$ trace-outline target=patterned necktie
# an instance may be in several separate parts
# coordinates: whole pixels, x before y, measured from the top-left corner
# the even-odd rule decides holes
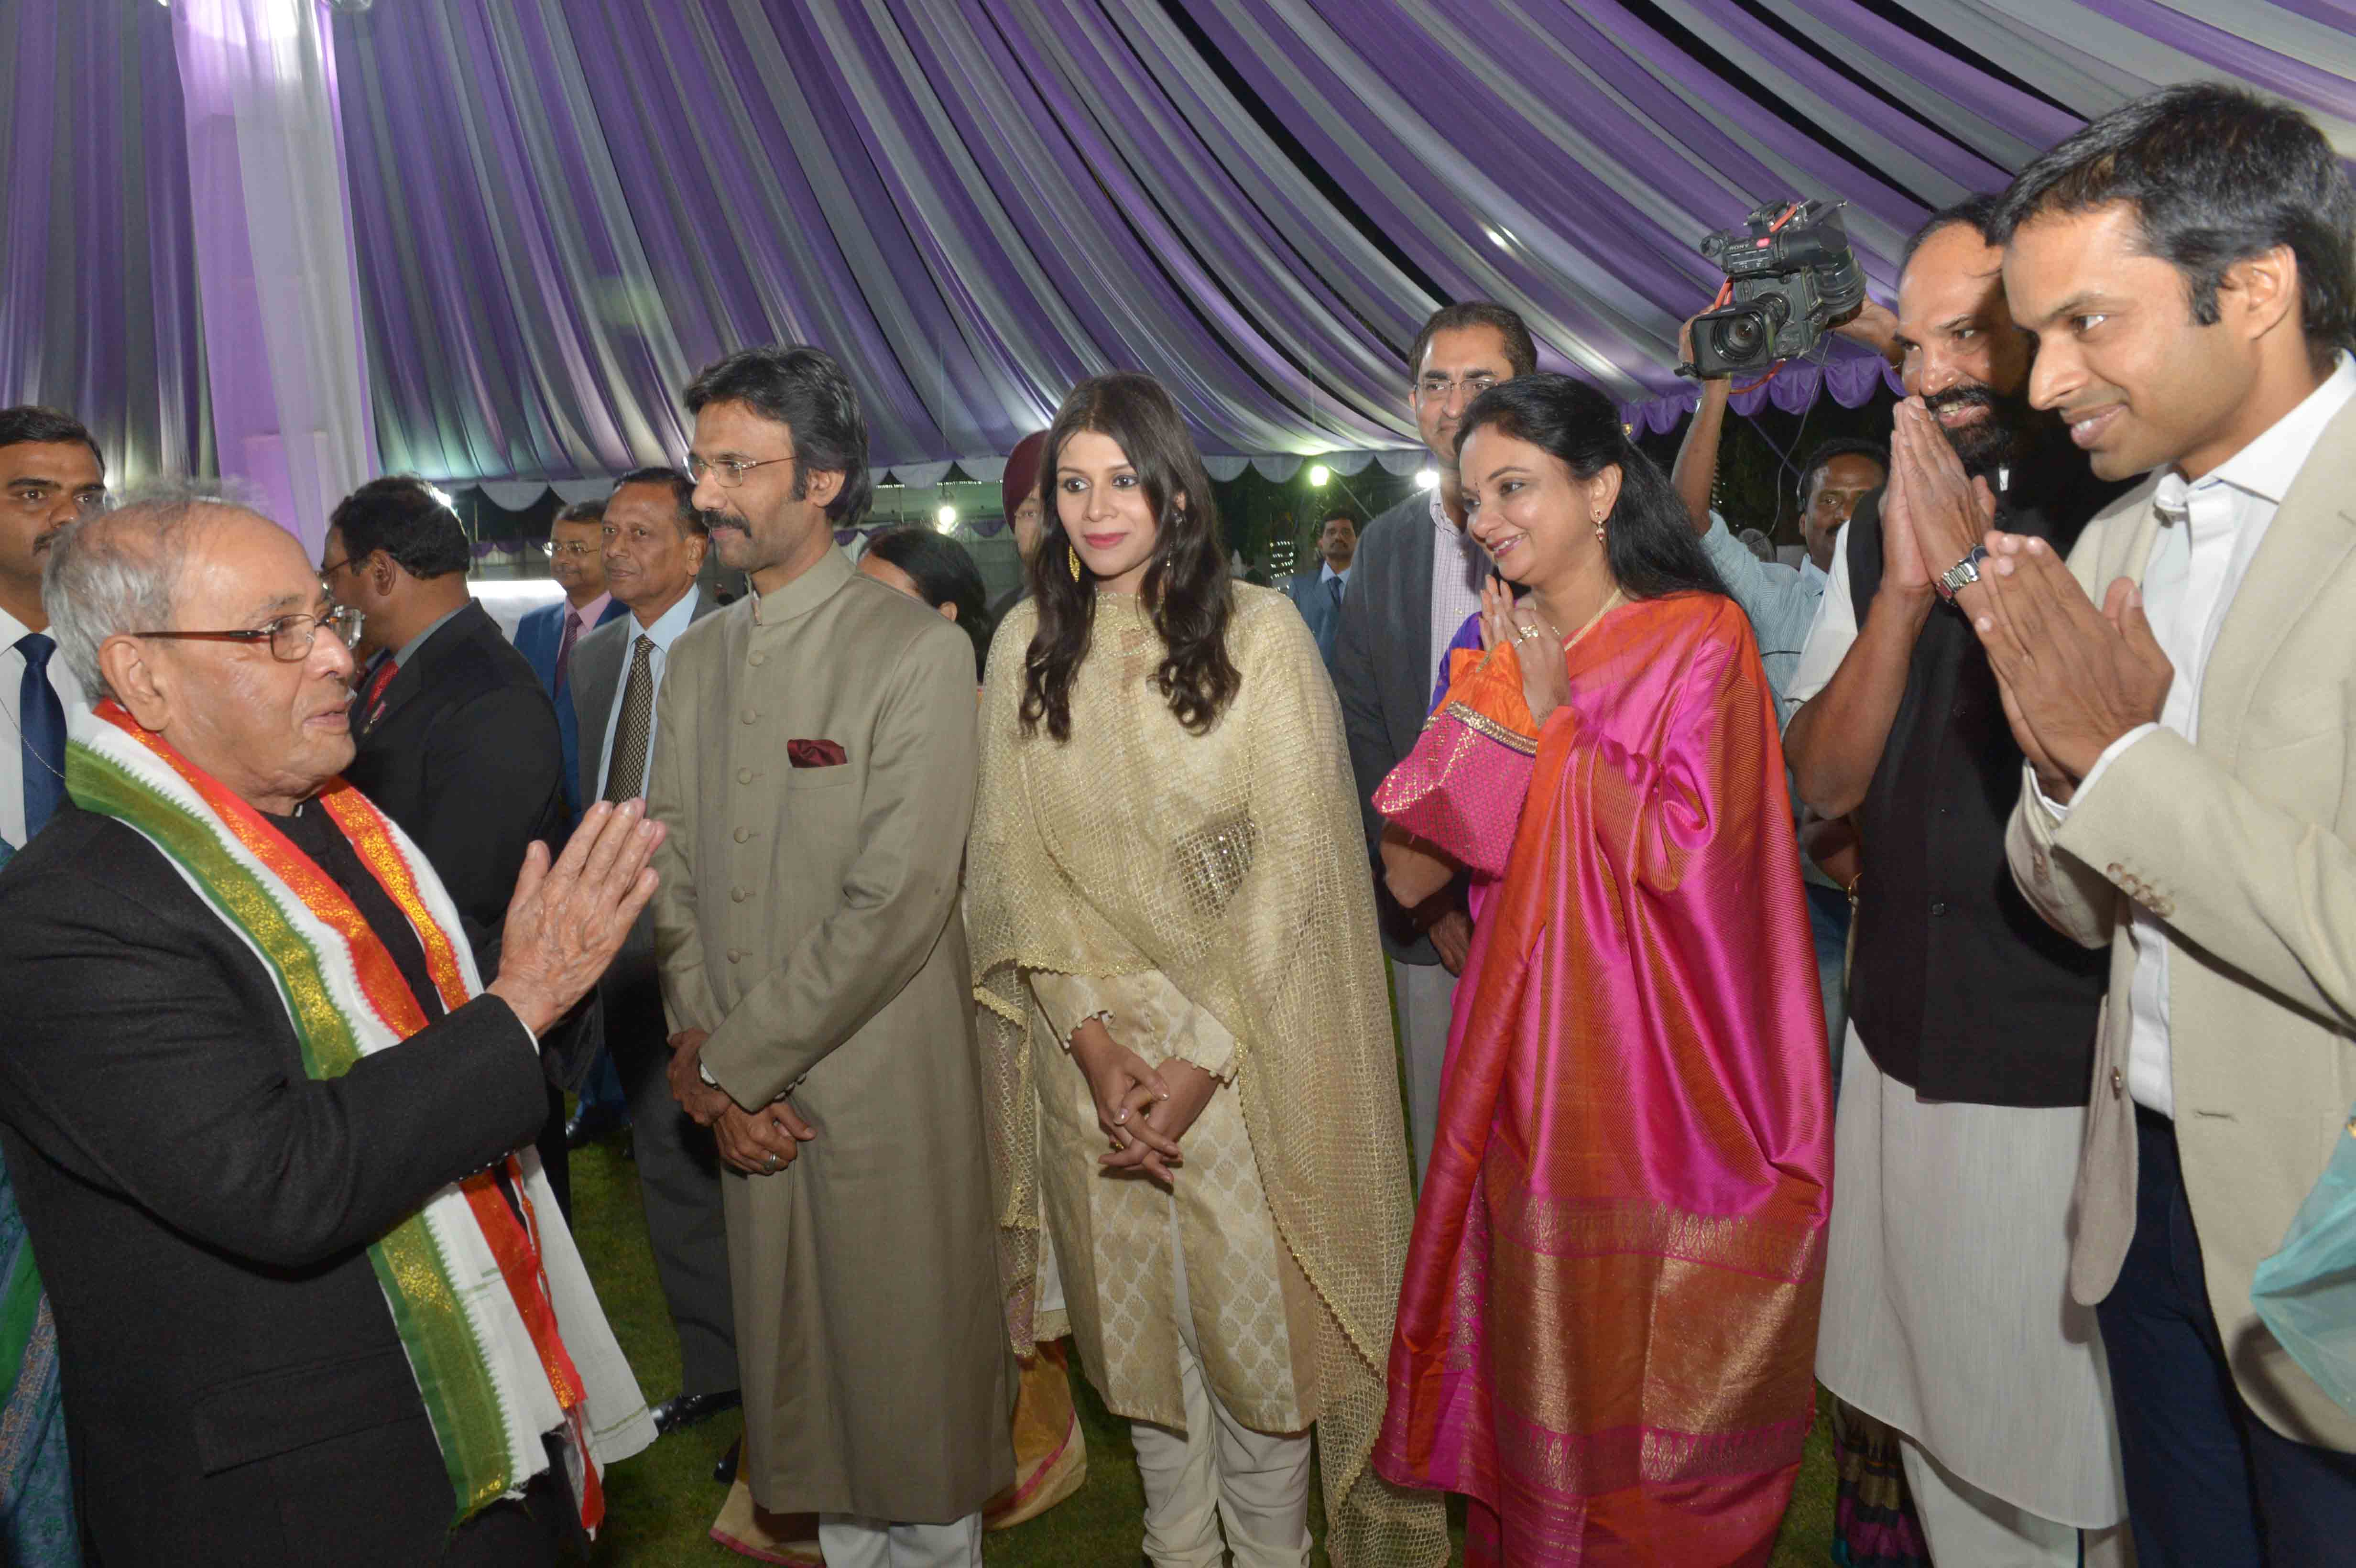
[[[64,767],[67,728],[63,707],[48,677],[48,665],[57,645],[48,635],[36,632],[26,634],[14,645],[26,665],[19,694],[20,758],[26,837],[29,840],[65,802]]]
[[[398,664],[389,653],[380,656],[370,671],[360,697],[354,709],[352,718],[355,733],[365,731],[372,722],[376,708],[398,671]]]
[[[1344,588],[1344,580],[1338,575],[1326,580],[1326,586],[1332,604],[1338,610],[1343,602]]]
[[[643,789],[653,712],[654,685],[650,661],[655,646],[650,637],[643,635],[637,638],[603,799],[616,804],[638,797]]]
[[[567,690],[569,663],[580,631],[581,613],[568,604],[563,612],[564,626],[554,666],[554,691],[561,696]]]

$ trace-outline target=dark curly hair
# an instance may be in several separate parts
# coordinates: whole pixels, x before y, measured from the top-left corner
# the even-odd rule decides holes
[[[1072,547],[1057,506],[1055,485],[1064,449],[1074,434],[1092,431],[1116,442],[1132,467],[1155,519],[1156,536],[1140,593],[1166,647],[1154,681],[1183,725],[1195,734],[1208,731],[1235,696],[1241,679],[1225,644],[1233,604],[1230,573],[1208,475],[1174,400],[1151,377],[1124,371],[1082,381],[1066,399],[1048,434],[1039,469],[1044,532],[1026,571],[1039,622],[1024,657],[1025,684],[1021,716],[1026,734],[1044,725],[1056,741],[1069,740],[1071,683],[1090,648],[1097,596],[1095,579],[1071,571]]]

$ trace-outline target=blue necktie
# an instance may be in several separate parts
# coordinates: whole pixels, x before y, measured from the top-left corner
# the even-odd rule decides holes
[[[1338,610],[1343,601],[1344,589],[1344,580],[1338,575],[1326,580],[1326,585],[1332,604]]]
[[[20,688],[19,719],[23,797],[27,839],[37,834],[67,799],[63,775],[67,731],[64,709],[48,677],[48,665],[57,645],[48,635],[38,632],[27,634],[14,645],[27,664]]]

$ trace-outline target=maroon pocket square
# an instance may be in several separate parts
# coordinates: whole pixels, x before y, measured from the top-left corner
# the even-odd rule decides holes
[[[844,765],[847,762],[847,754],[839,743],[824,739],[796,739],[788,741],[787,750],[790,765],[795,768],[815,768]]]

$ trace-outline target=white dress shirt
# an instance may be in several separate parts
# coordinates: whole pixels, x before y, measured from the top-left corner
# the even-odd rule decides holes
[[[1349,570],[1336,571],[1328,560],[1323,563],[1319,581],[1321,587],[1327,581],[1337,580],[1343,584],[1343,590],[1346,596]]]
[[[2217,636],[2279,506],[2328,425],[2356,395],[2356,363],[2343,351],[2332,374],[2293,411],[2212,472],[2190,484],[2173,470],[2161,478],[2153,503],[2162,521],[2141,582],[2145,613],[2174,671],[2158,722],[2137,725],[2106,748],[2072,795],[2082,801],[2119,754],[2157,729],[2165,728],[2190,741],[2197,740],[2200,689]],[[2167,925],[2140,904],[2136,904],[2128,933],[2136,959],[2129,996],[2130,1029],[2126,1085],[2136,1104],[2173,1117]],[[2040,792],[2039,800],[2058,822],[2069,810]]]
[[[595,799],[602,799],[639,635],[648,637],[654,645],[649,662],[656,694],[659,698],[669,647],[692,622],[700,591],[691,583],[687,592],[650,626],[641,627],[633,613],[626,621],[627,635],[620,671],[601,745]],[[650,782],[659,724],[659,701],[649,714],[647,763],[642,780]]]
[[[0,609],[0,711],[6,719],[5,733],[0,733],[0,838],[14,848],[22,848],[27,840],[23,777],[22,726],[19,707],[26,661],[14,645],[30,630],[8,612]],[[60,650],[52,654],[48,666],[49,683],[59,698],[70,732],[90,704]]]
[[[1467,619],[1479,611],[1481,590],[1491,571],[1490,558],[1466,528],[1459,528],[1446,510],[1438,485],[1430,496],[1430,515],[1435,532],[1430,626],[1430,667],[1427,671],[1426,690],[1436,687],[1448,648]]]

